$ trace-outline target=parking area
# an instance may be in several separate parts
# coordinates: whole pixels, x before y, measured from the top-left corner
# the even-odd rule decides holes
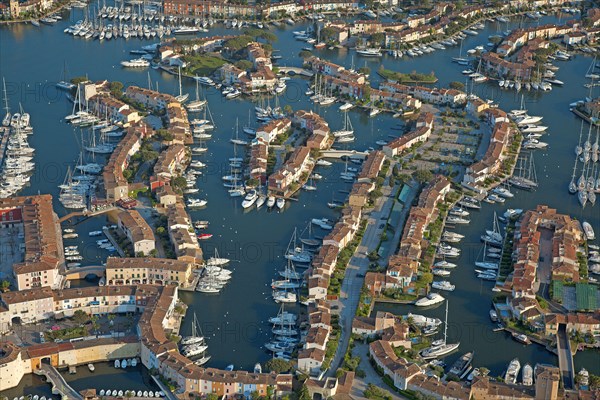
[[[22,262],[24,256],[23,227],[21,224],[13,227],[0,227],[0,281],[7,280],[13,284],[13,264]]]

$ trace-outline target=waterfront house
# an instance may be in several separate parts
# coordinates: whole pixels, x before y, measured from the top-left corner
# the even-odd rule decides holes
[[[108,285],[132,285],[139,284],[162,285],[177,285],[185,288],[189,287],[192,283],[194,264],[189,262],[171,259],[153,258],[124,258],[108,257],[106,267],[106,281]]]
[[[311,374],[318,374],[325,359],[325,353],[323,350],[316,348],[311,348],[309,349],[301,349],[298,353],[298,369],[303,372]]]
[[[131,243],[134,253],[133,255],[148,255],[151,251],[155,250],[155,238],[152,229],[138,211],[133,209],[121,211],[118,215],[118,226],[125,234]]]
[[[154,176],[162,180],[169,181],[173,178],[180,175],[185,168],[185,164],[187,161],[186,147],[181,144],[176,144],[166,148],[165,150],[160,153],[155,165],[154,166]]]
[[[164,109],[171,103],[176,101],[174,97],[170,95],[147,89],[135,86],[128,86],[125,92],[125,97],[126,97],[148,108],[157,109]]]
[[[39,195],[35,196],[19,196],[4,199],[0,199],[0,228],[17,228],[18,233],[14,233],[14,239],[17,243],[21,242],[22,260],[12,265],[14,279],[18,290],[47,286],[53,288],[59,288],[63,283],[63,277],[60,273],[60,269],[64,264],[63,244],[58,217],[52,208],[52,195]]]
[[[388,342],[381,340],[373,341],[369,346],[369,354],[374,363],[382,370],[384,375],[388,375],[392,380],[395,387],[401,390],[407,390],[409,382],[413,377],[422,373],[421,368],[416,364],[397,357],[392,347]]]
[[[287,118],[273,120],[263,125],[256,130],[256,138],[260,139],[268,143],[272,142],[277,136],[283,134],[291,128],[291,120]]]

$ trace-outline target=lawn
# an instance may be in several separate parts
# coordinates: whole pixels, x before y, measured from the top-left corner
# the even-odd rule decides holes
[[[403,73],[385,69],[386,68],[380,68],[377,72],[379,75],[386,79],[400,83],[436,83],[438,80],[436,76],[432,73],[430,74],[426,74],[414,72],[408,73]]]
[[[183,72],[191,75],[206,76],[210,75],[217,69],[228,62],[221,58],[214,56],[203,54],[201,55],[185,55],[183,58],[187,65]]]

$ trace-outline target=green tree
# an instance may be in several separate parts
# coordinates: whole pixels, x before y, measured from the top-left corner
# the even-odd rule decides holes
[[[454,81],[452,82],[450,82],[449,85],[450,88],[462,91],[464,90],[465,86],[462,82]]]
[[[153,150],[147,150],[145,149],[141,151],[141,158],[143,162],[153,161],[157,159],[159,155],[159,153]]]
[[[82,310],[76,310],[73,315],[73,320],[80,325],[82,325],[84,324],[90,319],[87,313],[86,313]]]
[[[183,189],[187,186],[187,182],[185,178],[180,176],[173,179],[173,185],[178,188]]]
[[[219,400],[219,396],[218,395],[214,393],[211,393],[206,396],[206,400]]]
[[[129,170],[131,169],[127,169],[123,171],[123,175],[126,180],[129,181],[133,176],[133,171]]]
[[[370,38],[371,43],[375,45],[379,45],[382,44],[385,39],[385,34],[381,32],[377,32],[377,33],[372,34]]]
[[[112,95],[118,98],[122,97],[123,92],[124,84],[118,81],[114,81],[110,83],[110,91]]]
[[[337,34],[337,32],[334,28],[330,27],[324,27],[320,32],[320,36],[322,40],[326,42],[327,41],[336,40]]]
[[[5,291],[7,291],[8,290],[10,286],[10,282],[7,280],[2,280],[0,283],[0,290]]]
[[[265,364],[265,369],[270,372],[272,372],[281,373],[290,371],[293,365],[291,362],[282,359],[276,358],[275,358],[268,360]]]
[[[358,69],[358,73],[368,75],[369,75],[371,71],[372,70],[368,67],[365,66]]]
[[[298,396],[298,400],[312,400],[307,387],[306,384],[303,384],[301,388]]]
[[[156,233],[160,235],[162,235],[166,233],[166,231],[165,227],[161,226],[160,226],[156,228]]]
[[[431,171],[423,169],[419,169],[414,173],[414,177],[418,182],[422,184],[430,181],[433,179],[433,175]]]
[[[253,68],[253,64],[251,61],[245,60],[239,60],[241,61],[237,61],[234,65],[238,68],[245,71]]]
[[[244,35],[240,35],[228,40],[224,43],[224,48],[228,49],[232,51],[236,51],[241,50],[241,49],[246,47],[248,44],[254,40],[254,38],[250,36]]]
[[[420,281],[426,284],[431,284],[433,281],[433,275],[434,274],[426,272],[428,273],[423,273],[419,278]]]
[[[81,76],[79,77],[75,77],[71,79],[71,83],[75,85],[77,85],[80,83],[87,82],[88,80],[89,79],[85,76]]]
[[[300,58],[305,59],[309,58],[313,56],[312,52],[306,50],[302,50],[301,52],[300,50],[299,57],[302,57]]]
[[[293,109],[291,105],[288,104],[284,106],[283,110],[286,115],[289,115],[293,113]]]

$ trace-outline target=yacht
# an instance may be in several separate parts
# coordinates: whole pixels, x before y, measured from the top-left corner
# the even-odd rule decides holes
[[[311,253],[299,247],[296,247],[296,248],[289,250],[287,254],[286,253],[285,258],[291,261],[299,263],[310,263],[312,259],[312,257]]]
[[[298,300],[297,299],[296,293],[292,292],[282,291],[274,291],[273,294],[273,299],[278,303],[294,303]]]
[[[417,306],[421,307],[430,306],[441,303],[446,299],[437,293],[431,293],[424,297],[418,300],[414,303]]]
[[[447,281],[436,281],[431,284],[432,288],[440,290],[449,291],[454,291],[456,286]]]
[[[201,84],[209,86],[214,86],[215,84],[215,83],[211,78],[207,77],[195,77],[196,80]]]
[[[583,229],[587,239],[591,241],[595,239],[595,233],[590,223],[586,221],[584,221],[582,225]]]
[[[462,356],[453,364],[448,373],[457,377],[461,379],[469,372],[471,368],[471,364],[474,356],[474,352],[468,352]]]
[[[186,357],[191,357],[202,354],[203,353],[208,349],[208,346],[203,344],[202,344],[197,343],[192,345],[184,346],[181,353]]]
[[[203,207],[207,205],[207,200],[203,200],[194,198],[188,198],[186,203],[188,207]]]
[[[297,317],[295,314],[284,311],[282,311],[275,317],[271,317],[269,318],[269,322],[273,324],[295,324],[296,322]]]
[[[333,228],[332,224],[331,226],[331,221],[325,218],[313,218],[311,221],[311,223],[316,225],[325,230],[332,230]]]
[[[533,384],[533,369],[530,364],[525,364],[522,371],[522,381],[523,385],[528,386],[532,386]]]
[[[191,35],[200,32],[200,28],[189,26],[182,26],[172,30],[172,33],[176,35]]]
[[[275,205],[276,201],[275,197],[271,196],[268,196],[266,204],[268,208],[272,208]]]
[[[280,197],[281,198],[277,198],[276,203],[277,208],[280,210],[282,210],[284,207],[286,202],[284,198]]]
[[[449,269],[456,268],[457,265],[454,263],[449,262],[445,260],[443,260],[434,263],[434,267],[439,268],[445,269]]]
[[[258,197],[258,193],[255,189],[251,189],[246,195],[242,203],[242,208],[246,209],[252,206],[256,201]]]
[[[445,325],[444,334],[444,339],[440,343],[436,343],[436,345],[421,351],[420,355],[425,359],[432,359],[440,357],[448,354],[454,351],[459,347],[460,343],[453,343],[451,344],[447,343],[447,324],[448,308],[448,304],[446,301],[446,307],[445,320],[444,327]]]
[[[520,371],[521,366],[519,360],[515,357],[509,364],[506,372],[504,382],[510,384],[516,384],[519,371]]]
[[[217,250],[215,248],[215,256],[211,257],[206,261],[207,265],[214,266],[221,266],[229,263],[230,261],[229,259],[225,258],[219,257]]]
[[[378,57],[382,56],[381,50],[378,47],[377,49],[373,48],[367,48],[363,49],[356,49],[357,54],[368,57]]]
[[[494,193],[505,198],[510,198],[514,197],[514,194],[507,189],[499,186],[495,188],[491,191]]]
[[[126,61],[122,61],[121,64],[123,67],[132,68],[145,68],[150,66],[150,62],[149,61],[142,58],[137,58],[139,59],[134,59]]]

